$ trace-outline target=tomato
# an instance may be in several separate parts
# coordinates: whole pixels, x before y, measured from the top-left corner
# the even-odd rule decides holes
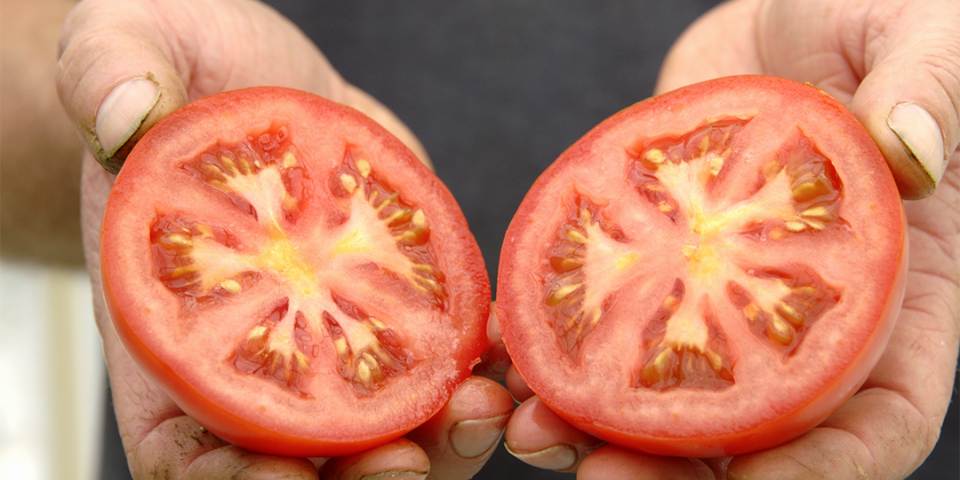
[[[115,325],[128,351],[166,390],[185,412],[223,439],[248,449],[275,454],[320,456],[356,452],[405,434],[438,412],[483,353],[490,297],[489,285],[479,249],[456,202],[443,185],[401,142],[360,112],[307,93],[280,88],[254,88],[215,95],[184,107],[159,123],[134,147],[113,187],[104,218],[101,253],[104,292]]]
[[[861,125],[838,102],[812,87],[770,77],[748,76],[725,78],[694,85],[638,103],[607,119],[568,149],[532,186],[510,224],[501,255],[497,309],[504,341],[520,374],[551,409],[580,429],[614,443],[657,454],[693,456],[731,455],[769,447],[793,438],[821,422],[862,384],[887,342],[902,298],[905,257],[904,217],[896,187],[879,151]]]

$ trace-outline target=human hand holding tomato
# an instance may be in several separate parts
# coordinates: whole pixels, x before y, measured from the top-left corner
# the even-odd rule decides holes
[[[104,0],[83,2],[68,17],[62,36],[58,87],[64,107],[79,126],[98,162],[115,171],[135,140],[160,119],[189,100],[225,90],[254,85],[283,85],[314,92],[362,111],[392,132],[429,165],[426,153],[405,126],[380,104],[342,79],[317,50],[292,24],[265,6],[254,2],[135,2]],[[495,382],[479,377],[468,378],[454,393],[447,405],[431,420],[404,438],[359,454],[330,459],[298,459],[257,454],[226,444],[183,413],[157,385],[142,374],[122,345],[103,302],[99,257],[100,229],[105,205],[113,180],[88,154],[84,160],[82,211],[85,253],[94,288],[97,323],[101,333],[118,423],[132,473],[137,478],[376,478],[437,478],[468,478],[481,468],[491,454],[513,405],[509,394]]]
[[[658,457],[607,445],[565,423],[534,396],[513,367],[507,373],[507,383],[514,395],[524,401],[507,425],[506,444],[517,457],[537,467],[575,472],[582,479],[692,478],[846,478],[904,478],[924,460],[936,443],[952,389],[960,330],[960,164],[956,150],[960,135],[957,101],[960,71],[951,53],[960,48],[959,9],[955,2],[898,1],[894,2],[783,2],[743,0],[726,3],[700,19],[682,36],[665,61],[657,90],[661,92],[706,79],[741,73],[772,74],[813,83],[848,105],[879,144],[905,198],[931,197],[905,205],[909,227],[909,267],[904,304],[889,345],[860,391],[815,430],[776,448],[732,458],[708,460]]]

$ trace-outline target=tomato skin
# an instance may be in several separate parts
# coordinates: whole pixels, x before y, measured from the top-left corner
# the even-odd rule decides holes
[[[489,312],[489,283],[479,249],[455,200],[438,178],[399,140],[362,113],[308,93],[277,87],[260,87],[224,93],[202,99],[178,110],[153,127],[133,149],[110,194],[101,232],[101,270],[105,299],[114,325],[127,351],[150,378],[154,379],[184,412],[225,441],[258,452],[291,456],[332,456],[359,452],[400,437],[426,421],[442,408],[455,388],[471,374],[471,369],[486,349],[486,323]],[[283,399],[283,389],[270,384],[267,379],[226,381],[192,371],[190,359],[205,356],[201,348],[185,342],[180,353],[172,336],[177,330],[165,325],[178,317],[178,307],[166,301],[170,293],[157,281],[149,260],[151,250],[149,226],[143,223],[153,216],[153,205],[162,207],[182,179],[169,180],[165,169],[193,156],[221,136],[243,138],[248,124],[268,125],[274,122],[291,122],[291,131],[304,133],[301,149],[308,166],[321,170],[309,147],[326,148],[339,137],[307,134],[327,125],[382,156],[382,174],[413,200],[424,202],[438,244],[436,263],[445,270],[449,304],[441,334],[459,348],[444,346],[431,350],[437,357],[418,358],[417,368],[383,388],[389,392],[413,392],[406,404],[372,395],[358,399],[356,411],[324,409],[321,403],[312,411],[304,398],[291,398],[292,407],[276,400]],[[228,227],[238,222],[229,211],[219,218]],[[304,209],[323,209],[322,202],[309,198]],[[310,230],[297,225],[290,230],[295,239]],[[311,180],[310,188],[318,190],[325,177]],[[330,389],[331,397],[350,389]],[[215,342],[232,343],[226,334]],[[360,403],[376,410],[363,412]],[[304,225],[314,221],[312,217],[300,220]],[[379,425],[372,418],[385,418]],[[256,382],[264,383],[263,393]],[[409,385],[416,378],[422,383]]]
[[[564,152],[534,183],[512,220],[504,240],[498,274],[498,301],[496,307],[505,344],[520,375],[549,408],[574,426],[594,436],[619,445],[659,455],[706,457],[741,454],[776,446],[805,433],[825,419],[860,388],[879,359],[889,339],[902,301],[907,260],[904,216],[895,185],[879,151],[860,124],[840,103],[808,86],[770,77],[745,76],[719,79],[698,84],[640,102],[603,121]],[[631,121],[655,130],[648,135],[677,134],[697,122],[689,119],[707,112],[720,117],[738,112],[713,111],[701,105],[715,95],[739,91],[748,99],[754,92],[809,106],[856,151],[864,154],[863,166],[842,165],[847,181],[866,165],[873,183],[865,190],[877,193],[876,204],[887,210],[877,218],[889,244],[882,246],[888,254],[874,272],[883,278],[877,291],[867,293],[876,299],[876,317],[865,319],[864,334],[842,368],[831,373],[829,378],[816,380],[802,401],[788,408],[770,406],[776,413],[762,419],[740,419],[749,427],[729,428],[692,424],[683,414],[697,410],[697,406],[685,402],[674,408],[679,434],[646,431],[646,423],[631,424],[628,418],[633,403],[657,401],[651,397],[610,396],[616,389],[616,373],[592,370],[590,365],[573,366],[553,359],[561,357],[542,327],[543,314],[529,312],[543,309],[533,282],[540,274],[533,269],[536,262],[526,260],[542,254],[531,247],[553,224],[543,218],[553,207],[543,207],[565,201],[556,197],[557,184],[582,180],[568,172],[608,172],[606,160],[590,158],[599,151],[609,154],[603,139],[614,136],[623,137],[621,125]],[[743,100],[743,111],[764,110]],[[592,378],[615,377],[588,385]],[[653,118],[670,125],[660,130]],[[582,394],[571,395],[578,388],[563,385],[579,385]],[[591,395],[590,388],[602,385]],[[701,428],[707,432],[687,433]],[[665,420],[649,424],[670,424]],[[577,165],[597,165],[578,169]],[[724,105],[737,102],[724,99]]]

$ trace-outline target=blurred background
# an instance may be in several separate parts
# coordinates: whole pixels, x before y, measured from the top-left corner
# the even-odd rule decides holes
[[[420,138],[436,164],[437,172],[459,201],[478,240],[494,282],[501,241],[512,214],[532,181],[561,151],[599,121],[618,110],[651,94],[660,64],[670,45],[688,24],[718,2],[709,0],[585,1],[484,0],[400,2],[269,1],[310,36],[344,76],[394,110]],[[129,479],[109,400],[109,392],[92,315],[88,281],[82,265],[78,224],[79,140],[58,106],[53,83],[59,25],[73,2],[66,0],[0,0],[0,232],[0,379],[6,387],[0,398],[0,479]],[[960,472],[960,434],[955,395],[936,451],[912,478],[923,479],[959,478]],[[477,479],[559,479],[574,477],[531,469],[500,449]]]

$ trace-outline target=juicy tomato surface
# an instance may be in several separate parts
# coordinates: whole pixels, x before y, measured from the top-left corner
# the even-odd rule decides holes
[[[504,341],[519,372],[545,403],[570,423],[604,440],[657,454],[695,456],[729,455],[766,448],[795,437],[823,420],[861,385],[887,343],[902,297],[905,260],[905,225],[898,191],[879,151],[858,121],[839,103],[812,87],[776,78],[750,76],[719,79],[683,88],[636,104],[607,119],[567,150],[536,182],[523,201],[506,234],[499,267],[498,310]]]
[[[437,178],[398,140],[362,113],[307,93],[281,88],[264,87],[229,92],[202,99],[174,113],[150,130],[132,151],[114,185],[104,219],[101,250],[104,292],[115,325],[130,354],[162,385],[184,411],[225,440],[263,453],[321,456],[355,452],[402,435],[436,414],[483,353],[490,295],[489,284],[478,247],[455,200]]]

